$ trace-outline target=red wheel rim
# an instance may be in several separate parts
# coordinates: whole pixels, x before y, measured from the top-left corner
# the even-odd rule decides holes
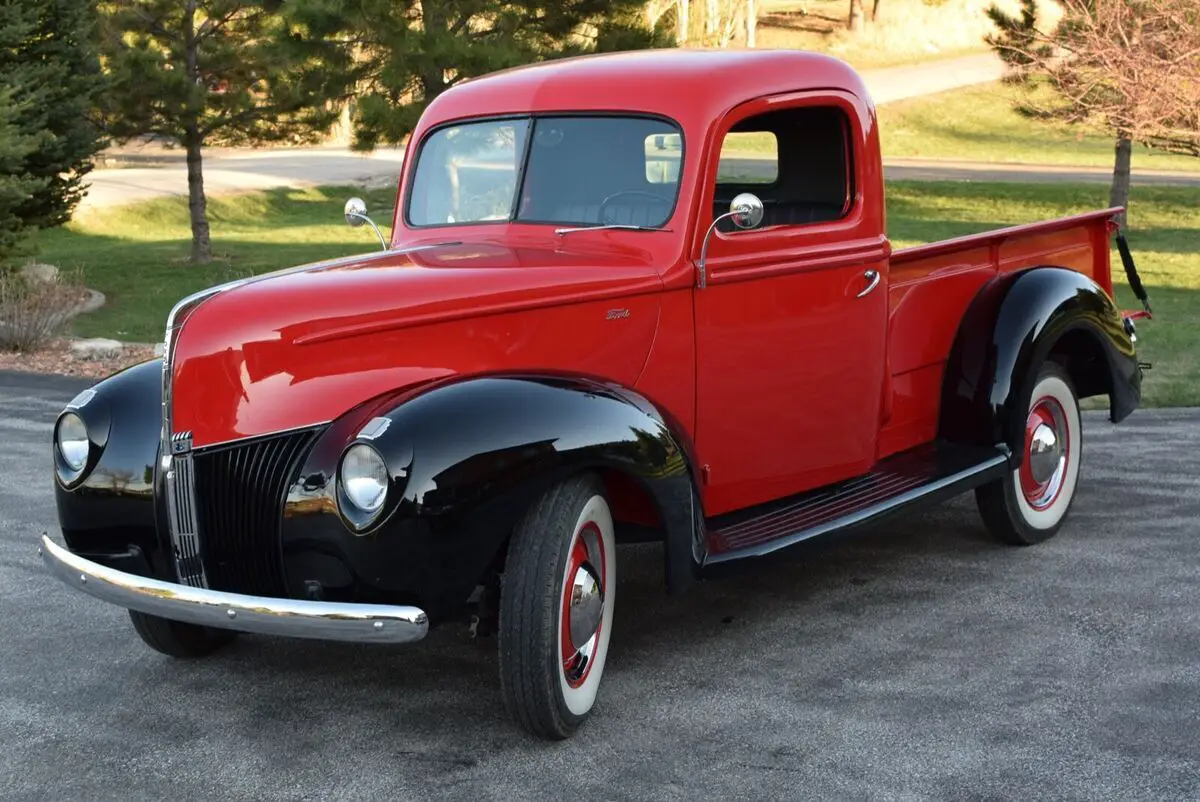
[[[596,650],[603,628],[603,601],[607,590],[604,586],[607,556],[604,550],[604,540],[599,528],[594,522],[588,521],[576,534],[572,543],[562,593],[560,620],[561,659],[564,677],[570,687],[577,688],[584,684],[597,657]],[[585,586],[589,577],[594,580],[598,593],[599,609],[585,609],[580,596],[585,592],[576,580],[582,576]],[[595,626],[591,626],[592,617],[581,623],[583,628],[591,633],[585,637],[576,632],[576,637],[572,637],[572,616],[590,615],[595,618]]]
[[[1021,490],[1025,500],[1033,510],[1041,511],[1049,508],[1058,500],[1064,485],[1071,457],[1070,432],[1065,411],[1061,403],[1054,397],[1047,396],[1039,399],[1032,406],[1026,421],[1024,452],[1019,474]]]

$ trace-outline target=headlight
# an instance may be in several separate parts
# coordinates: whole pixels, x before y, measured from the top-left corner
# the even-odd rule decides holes
[[[72,471],[81,471],[85,466],[90,452],[90,442],[86,426],[81,417],[72,411],[62,415],[58,425],[56,435],[57,447],[64,462]]]
[[[340,469],[340,481],[345,498],[362,514],[372,518],[383,507],[389,484],[389,476],[386,464],[382,456],[371,446],[360,443],[350,447],[343,457]]]

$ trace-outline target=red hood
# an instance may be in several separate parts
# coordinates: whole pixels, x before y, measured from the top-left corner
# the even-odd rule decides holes
[[[316,264],[304,270],[282,272],[212,296],[187,317],[174,356],[173,426],[176,431],[191,431],[198,446],[328,421],[373,396],[417,383],[456,374],[512,370],[574,370],[633,384],[644,363],[656,324],[660,277],[644,252],[614,253],[609,242],[602,255],[542,247],[512,247],[486,242],[449,244]],[[622,311],[608,319],[616,298]]]

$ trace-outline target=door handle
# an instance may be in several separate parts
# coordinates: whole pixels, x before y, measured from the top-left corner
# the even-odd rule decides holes
[[[864,278],[870,283],[862,291],[857,294],[856,298],[862,298],[869,294],[877,287],[881,280],[881,272],[874,270],[867,270],[864,274]]]

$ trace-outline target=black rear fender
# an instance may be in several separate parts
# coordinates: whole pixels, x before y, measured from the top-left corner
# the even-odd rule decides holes
[[[1140,374],[1134,345],[1110,296],[1090,278],[1073,270],[1050,266],[1033,268],[995,278],[981,289],[965,312],[945,369],[938,434],[946,440],[984,445],[1005,444],[1012,450],[1014,466],[1018,465],[1023,451],[1025,417],[1036,369],[1048,358],[1064,366],[1081,397],[1109,395],[1111,421],[1123,421],[1140,403]]]

